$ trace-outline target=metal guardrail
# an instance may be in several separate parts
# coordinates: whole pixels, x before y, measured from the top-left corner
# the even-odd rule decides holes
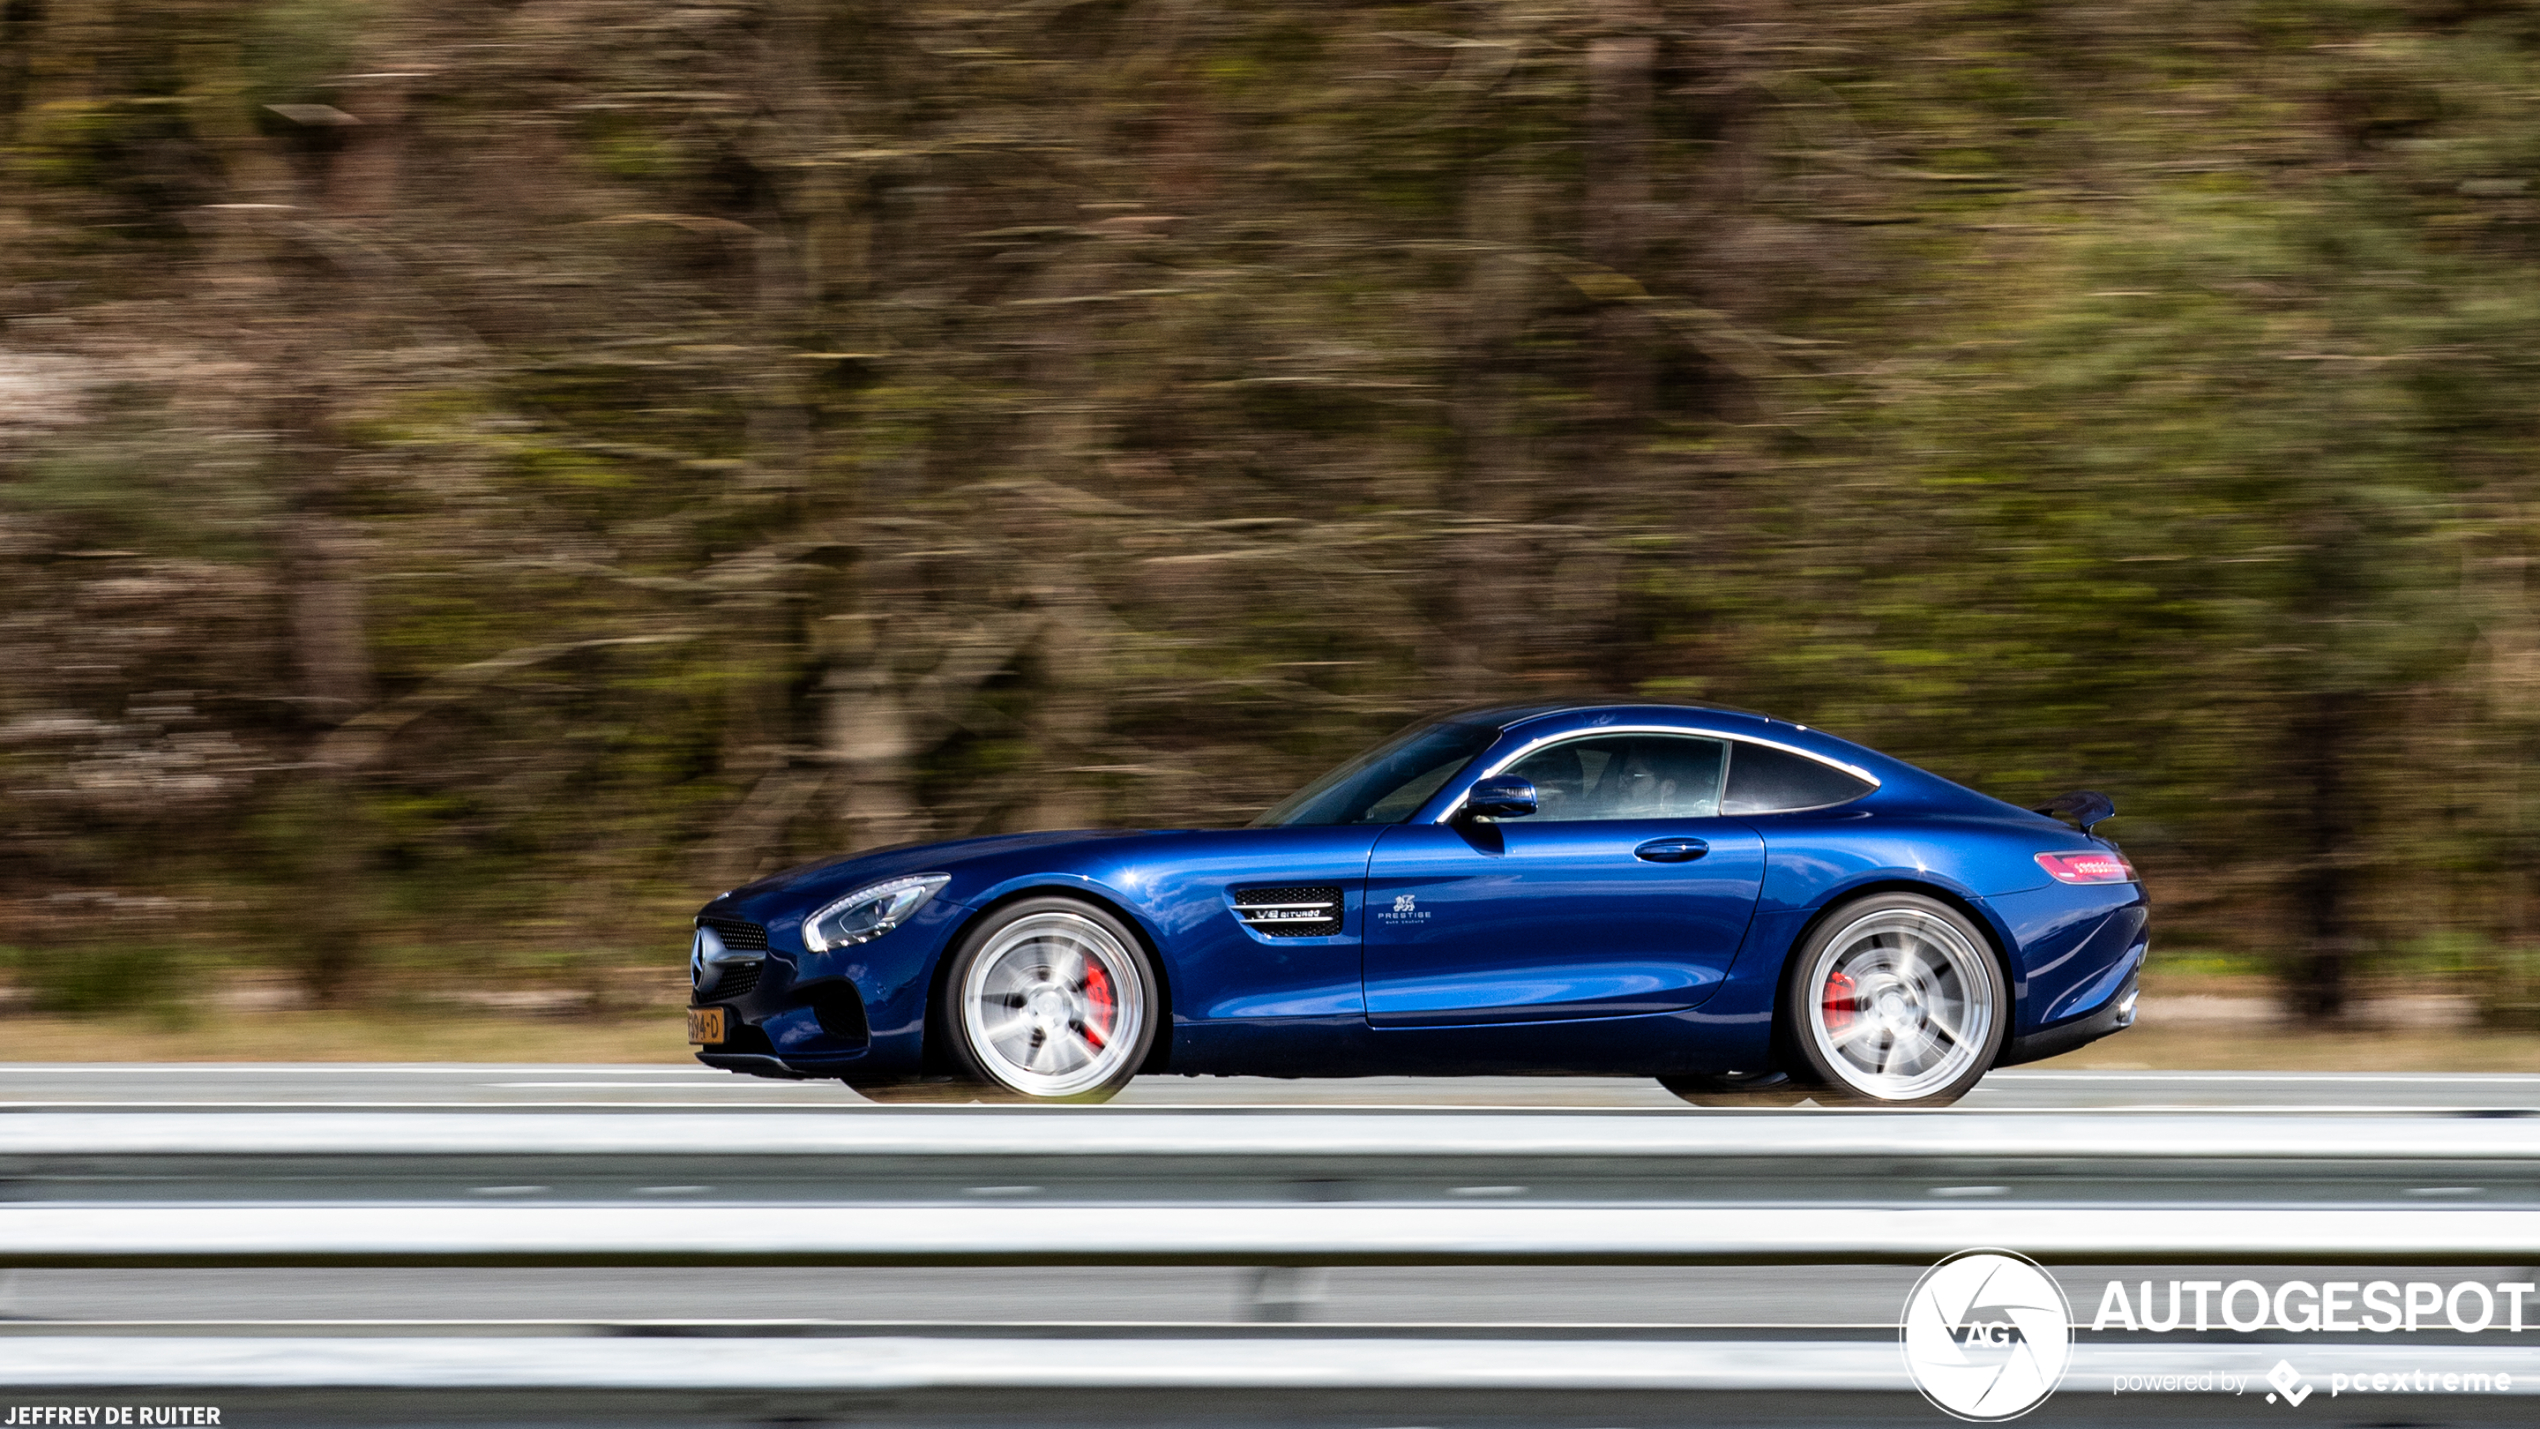
[[[36,1266],[503,1264],[806,1265],[1089,1264],[1922,1263],[1972,1245],[2008,1245],[2045,1260],[2120,1264],[2218,1262],[2488,1264],[2540,1261],[2540,1118],[1979,1114],[1931,1116],[970,1111],[820,1114],[24,1114],[0,1120],[0,1173],[15,1204],[0,1216],[0,1264]],[[670,1173],[706,1178],[715,1209],[632,1199],[631,1181]],[[963,1190],[1020,1194],[1068,1206],[1057,1218],[963,1197]],[[525,1184],[468,1188],[461,1172],[512,1174]],[[964,1188],[1004,1168],[1042,1184]],[[1527,1178],[1528,1184],[1455,1185],[1480,1174]]]
[[[2540,1264],[2540,1117],[1969,1112],[1926,1116],[1671,1113],[1078,1111],[928,1108],[770,1113],[23,1113],[0,1119],[0,1267],[330,1266],[1525,1265],[1927,1264],[1970,1246],[2006,1246],[2053,1264]],[[508,1335],[98,1334],[71,1327],[0,1337],[0,1386],[491,1392],[573,1390],[821,1393],[1264,1390],[1322,1393],[1539,1391],[1909,1393],[1893,1341],[1357,1334],[1077,1337],[799,1333]],[[2069,1387],[2107,1387],[2122,1373],[2265,1372],[2276,1346],[2182,1341],[2149,1346],[2083,1343]],[[2540,1386],[2540,1345],[2335,1346],[2340,1363],[2511,1372],[2517,1396]],[[468,1186],[498,1171],[518,1184]]]
[[[175,1205],[141,1202],[115,1205],[18,1205],[0,1215],[0,1265],[55,1267],[267,1265],[884,1265],[1923,1264],[1973,1246],[2007,1246],[2046,1262],[2105,1264],[2245,1263],[2487,1265],[2540,1263],[2540,1209],[1854,1204],[1837,1217],[1816,1206],[1314,1204],[1066,1205],[1062,1214],[1018,1214],[1014,1206],[717,1204],[710,1216],[689,1205],[555,1204]]]
[[[0,1339],[0,1386],[363,1387],[398,1389],[666,1389],[881,1391],[961,1389],[1433,1390],[1913,1391],[1894,1339],[1649,1341],[1643,1340],[1293,1336],[1238,1338],[1045,1339],[890,1336],[546,1339],[482,1336],[349,1338],[62,1335]],[[2540,1346],[2337,1346],[2312,1349],[2260,1344],[2124,1345],[2077,1343],[2063,1394],[2107,1393],[2121,1374],[2261,1376],[2277,1355],[2300,1355],[2347,1371],[2508,1374],[2512,1396],[2540,1395]]]

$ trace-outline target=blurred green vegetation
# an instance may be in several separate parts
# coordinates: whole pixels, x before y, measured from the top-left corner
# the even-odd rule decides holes
[[[1234,822],[1418,712],[1546,692],[1631,691],[1750,705],[1834,729],[2016,802],[2103,788],[2172,939],[2278,976],[2295,1010],[2333,1016],[2358,992],[2461,986],[2509,1025],[2540,1017],[2535,889],[2540,379],[2540,7],[2520,0],[1754,3],[750,3],[723,5],[6,0],[0,18],[0,932],[28,1004],[71,1012],[261,972],[321,999],[386,1005],[436,989],[569,992],[602,1009],[678,958],[688,909],[748,875],[836,849],[1018,828]]]

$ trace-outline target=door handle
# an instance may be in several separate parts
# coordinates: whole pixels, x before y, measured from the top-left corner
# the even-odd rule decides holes
[[[1641,860],[1666,863],[1693,861],[1702,857],[1708,852],[1708,845],[1703,840],[1687,837],[1654,839],[1635,848],[1635,856]]]

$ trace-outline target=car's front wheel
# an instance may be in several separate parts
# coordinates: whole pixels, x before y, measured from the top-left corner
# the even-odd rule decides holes
[[[1046,897],[1023,900],[998,911],[964,938],[947,973],[945,1023],[954,1057],[989,1095],[1015,1100],[1094,1102],[1106,1100],[1127,1084],[1147,1058],[1158,1019],[1156,980],[1135,935],[1109,912],[1074,898]]]
[[[1944,1106],[1964,1096],[1994,1063],[2006,1034],[2009,1010],[2008,985],[1984,935],[1960,912],[1932,898],[1899,892],[1870,895],[1832,911],[1795,953],[1783,1003],[1789,1040],[1805,1064],[1819,1102],[1889,1106]]]

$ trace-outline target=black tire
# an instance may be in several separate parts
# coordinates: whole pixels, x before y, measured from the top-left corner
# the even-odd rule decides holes
[[[1808,1099],[1814,1089],[1780,1071],[1706,1076],[1674,1076],[1657,1078],[1663,1087],[1686,1102],[1703,1107],[1788,1107]]]
[[[2011,1020],[2009,978],[1988,937],[1966,915],[1934,898],[1903,892],[1869,894],[1830,911],[1793,953],[1781,993],[1781,1030],[1814,1099],[1827,1106],[1939,1107],[1955,1103],[1977,1084],[1999,1056]]]
[[[1088,1103],[1107,1101],[1131,1080],[1147,1059],[1161,1020],[1160,980],[1139,938],[1120,919],[1094,904],[1064,895],[1027,898],[999,909],[967,934],[949,961],[937,1021],[958,1074],[982,1100],[1052,1103]]]

